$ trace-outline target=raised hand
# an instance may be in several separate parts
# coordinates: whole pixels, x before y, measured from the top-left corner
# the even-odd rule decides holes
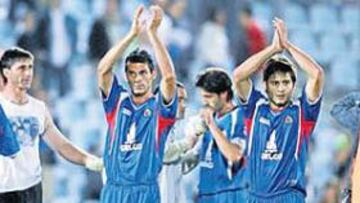
[[[141,6],[138,6],[133,17],[133,20],[131,28],[131,33],[135,35],[139,35],[142,30],[145,23],[146,22],[142,22],[140,17],[144,10],[144,6],[143,5],[139,5]]]
[[[209,107],[206,107],[202,109],[200,113],[201,116],[204,121],[205,121],[206,125],[210,127],[210,125],[214,124],[214,119],[213,117],[214,113],[214,109],[213,109]]]
[[[283,48],[281,45],[278,31],[277,29],[276,29],[275,28],[274,33],[271,46],[274,51],[276,52],[280,52],[284,49]]]
[[[162,20],[163,14],[163,10],[158,6],[152,6],[150,7],[151,15],[151,20],[148,27],[148,31],[152,33],[155,33],[160,25]]]
[[[278,18],[275,18],[273,21],[274,26],[277,33],[278,33],[281,46],[283,49],[287,49],[289,46],[288,36],[288,32],[285,24],[283,20]]]

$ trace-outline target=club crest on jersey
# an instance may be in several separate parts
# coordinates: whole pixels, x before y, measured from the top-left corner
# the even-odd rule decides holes
[[[276,133],[277,132],[273,131],[268,141],[267,141],[265,150],[262,152],[261,157],[262,160],[274,160],[278,161],[282,159],[283,155],[282,153],[278,151],[278,148],[276,144]]]
[[[146,109],[144,112],[144,116],[146,117],[150,117],[151,115],[151,110],[150,109]]]
[[[291,116],[286,116],[285,121],[286,124],[290,124],[293,123],[293,120]]]

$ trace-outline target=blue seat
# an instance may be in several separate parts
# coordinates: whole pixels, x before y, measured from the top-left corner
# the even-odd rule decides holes
[[[341,88],[354,89],[358,87],[358,81],[360,81],[359,72],[359,62],[353,58],[349,57],[345,52],[344,55],[339,57],[336,57],[331,66],[330,76],[330,80],[331,80],[333,85],[337,88]]]
[[[360,8],[355,6],[346,6],[341,9],[341,22],[346,32],[352,35],[359,35],[360,33]]]
[[[320,34],[324,32],[330,32],[338,29],[338,17],[336,9],[333,6],[324,4],[314,4],[310,9],[310,15],[311,25],[314,32]]]
[[[285,7],[283,11],[284,16],[284,20],[286,21],[288,25],[293,24],[307,24],[308,22],[307,12],[306,12],[305,8],[300,5],[296,3],[287,2],[289,3],[285,4]]]
[[[306,52],[313,56],[316,59],[319,54],[319,47],[317,42],[313,33],[307,31],[303,31],[299,30],[300,31],[295,31],[290,34],[289,38],[294,44],[302,49]]]
[[[329,63],[331,60],[343,53],[348,51],[349,47],[347,45],[345,37],[343,33],[339,31],[340,32],[328,32],[323,34],[325,34],[321,39],[320,41],[321,61]]]

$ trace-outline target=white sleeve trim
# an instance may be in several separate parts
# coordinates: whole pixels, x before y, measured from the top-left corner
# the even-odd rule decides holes
[[[174,95],[171,100],[168,104],[165,104],[161,88],[160,86],[159,91],[158,93],[161,100],[161,102],[160,100],[162,106],[167,107],[165,108],[171,107],[176,99],[177,95],[177,89],[176,87]]]

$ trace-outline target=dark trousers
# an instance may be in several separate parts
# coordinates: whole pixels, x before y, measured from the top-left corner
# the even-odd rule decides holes
[[[8,192],[4,193],[0,193],[0,203],[42,203],[42,187],[41,183],[27,189],[19,191]]]

